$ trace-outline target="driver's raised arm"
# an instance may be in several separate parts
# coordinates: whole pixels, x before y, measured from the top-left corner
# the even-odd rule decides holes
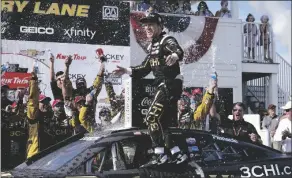
[[[178,61],[182,61],[184,54],[183,50],[182,49],[175,38],[171,37],[169,37],[163,42],[164,50],[164,51],[169,52],[173,55],[176,55],[178,59]]]
[[[141,63],[143,64],[133,67],[127,68],[127,73],[132,76],[131,77],[140,79],[141,78],[145,77],[146,76],[151,72],[150,57],[151,56],[147,55],[143,62]]]

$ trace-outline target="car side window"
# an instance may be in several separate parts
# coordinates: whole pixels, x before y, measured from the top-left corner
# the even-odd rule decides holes
[[[91,162],[92,163],[88,165],[91,166],[91,171],[92,173],[96,173],[102,171],[108,171],[113,170],[113,163],[112,154],[110,148],[106,148],[94,155],[92,159],[90,160]]]
[[[113,164],[111,151],[109,148],[105,148],[97,153],[91,158],[89,160],[82,164],[71,173],[71,175],[82,175],[90,172],[93,173],[97,173],[101,171],[106,171],[113,170]]]
[[[222,137],[218,136],[218,138],[214,138],[212,134],[202,134],[192,133],[194,134],[189,134],[185,135],[186,139],[194,139],[193,144],[187,143],[187,144],[189,148],[189,153],[195,155],[196,159],[200,158],[199,159],[207,164],[210,163],[215,163],[219,161],[238,161],[243,160],[244,154],[244,152],[240,146],[233,142],[235,141],[231,139],[226,139]]]
[[[138,168],[142,165],[146,163],[150,160],[149,154],[148,154],[151,149],[151,140],[149,136],[148,135],[146,136],[142,135],[144,136],[139,136],[132,138],[123,140],[119,142],[119,144],[121,148],[122,153],[124,156],[125,162],[127,169],[131,169]]]
[[[268,150],[262,149],[255,146],[242,143],[239,143],[237,140],[223,136],[214,135],[210,134],[192,134],[192,137],[196,139],[198,149],[202,157],[202,161],[206,163],[210,163],[215,161],[232,162],[243,161],[248,160],[252,160],[256,159],[265,158],[269,156],[269,154],[273,154]]]

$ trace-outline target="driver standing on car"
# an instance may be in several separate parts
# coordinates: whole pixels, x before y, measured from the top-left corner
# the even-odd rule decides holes
[[[179,63],[183,58],[184,53],[182,49],[175,38],[166,34],[163,30],[163,21],[161,16],[156,13],[150,13],[139,21],[144,25],[144,27],[148,39],[151,39],[151,43],[148,48],[149,53],[141,65],[128,68],[117,66],[119,68],[113,72],[118,75],[128,74],[135,79],[140,79],[148,75],[152,71],[155,77],[154,86],[158,86],[152,103],[147,113],[145,121],[148,127],[149,132],[152,139],[152,145],[154,149],[154,155],[153,160],[150,161],[149,165],[154,164],[162,164],[168,161],[175,162],[179,164],[187,160],[187,155],[182,152],[178,146],[171,146],[167,144],[165,137],[169,136],[164,131],[172,121],[171,120],[173,116],[171,106],[172,103],[177,103],[182,91],[182,77],[180,74],[180,68]],[[171,152],[171,157],[167,156],[169,155],[165,150],[165,146],[169,148],[166,150]],[[180,86],[176,83],[175,82],[180,83]]]
[[[262,143],[261,139],[254,126],[248,122],[245,121],[243,117],[244,112],[245,108],[244,104],[240,102],[238,102],[233,105],[233,111],[232,109],[233,114],[233,118],[232,120],[226,119],[224,123],[221,126],[221,133],[226,133],[240,139],[248,142],[259,143],[261,144]]]

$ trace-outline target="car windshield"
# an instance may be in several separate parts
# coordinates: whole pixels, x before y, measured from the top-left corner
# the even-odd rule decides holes
[[[93,144],[96,139],[91,139],[85,140],[81,139],[68,145],[61,148],[56,151],[51,153],[40,159],[36,161],[32,164],[24,168],[21,164],[15,168],[24,169],[32,169],[51,170],[56,170],[58,169],[72,159],[85,150],[91,145]]]

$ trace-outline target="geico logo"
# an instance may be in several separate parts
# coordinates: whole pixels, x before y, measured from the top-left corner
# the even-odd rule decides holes
[[[10,131],[10,136],[20,136],[24,135],[24,133],[20,131]]]
[[[54,34],[54,29],[52,28],[36,27],[32,27],[22,26],[20,28],[20,32],[23,33],[31,33],[46,34],[50,35]]]

